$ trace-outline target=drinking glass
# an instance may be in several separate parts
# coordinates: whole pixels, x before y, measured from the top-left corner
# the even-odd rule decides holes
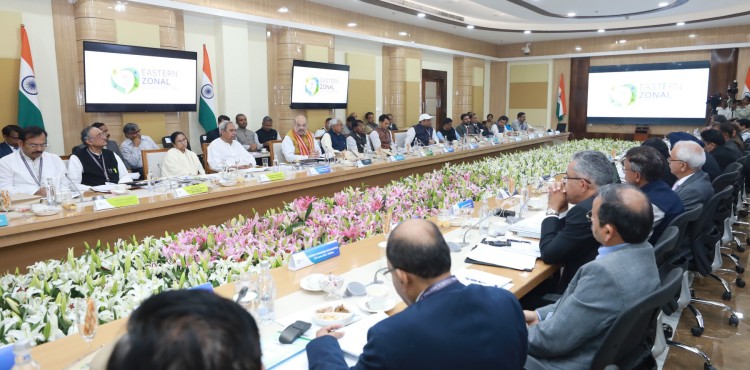
[[[239,275],[238,279],[235,283],[235,300],[239,304],[254,316],[257,315],[257,307],[259,302],[258,285],[258,270],[252,266],[250,270]],[[246,293],[242,298],[238,297],[238,294],[243,287],[248,287]]]
[[[441,209],[438,214],[438,224],[439,228],[443,229],[447,229],[450,228],[450,215],[448,210],[446,209]]]
[[[273,170],[274,172],[278,172],[280,170],[279,166],[279,162],[278,159],[274,159],[273,162]]]
[[[321,289],[327,293],[325,300],[337,300],[342,297],[336,292],[344,286],[344,280],[343,276],[330,273],[321,277],[319,281]]]
[[[95,302],[92,298],[87,298],[84,300],[79,301],[75,309],[75,317],[77,326],[79,333],[84,341],[89,347],[92,340],[94,339],[98,325],[98,314]]]
[[[387,240],[390,234],[392,227],[392,213],[390,212],[386,212],[383,217],[383,232],[385,236],[386,240]]]
[[[262,158],[262,164],[264,168],[268,168],[269,162],[269,158]]]
[[[10,191],[6,190],[2,190],[1,192],[0,190],[0,205],[6,213],[8,213],[12,204],[12,200],[11,196]]]

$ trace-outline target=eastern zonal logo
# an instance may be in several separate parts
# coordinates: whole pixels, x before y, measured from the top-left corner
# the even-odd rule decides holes
[[[614,86],[610,89],[609,98],[610,102],[615,106],[624,107],[631,105],[636,102],[637,94],[637,90],[635,86],[631,84],[625,84],[618,86]]]
[[[306,79],[305,86],[305,92],[310,96],[315,96],[320,90],[320,82],[318,78],[316,77],[309,77]]]
[[[118,70],[113,68],[111,75],[111,83],[113,88],[123,94],[129,94],[136,90],[140,85],[140,75],[137,69],[133,68],[123,68]]]

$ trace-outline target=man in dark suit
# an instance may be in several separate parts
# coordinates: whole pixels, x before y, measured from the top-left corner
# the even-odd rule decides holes
[[[682,132],[674,132],[667,134],[667,138],[670,142],[670,146],[674,147],[677,142],[684,141],[692,141],[697,143],[703,148],[705,144],[700,139],[693,135],[688,133]],[[721,174],[721,170],[718,164],[713,156],[707,154],[705,164],[701,168],[709,177],[710,181],[712,181]]]
[[[493,369],[521,369],[525,362],[527,343],[527,331],[520,305],[511,293],[502,289],[475,285],[463,286],[450,272],[451,258],[449,249],[437,227],[429,221],[413,219],[402,222],[390,235],[386,251],[388,266],[393,275],[393,285],[408,307],[403,311],[376,324],[368,331],[368,342],[353,369],[470,369],[474,370]],[[316,338],[307,345],[309,369],[348,369],[337,340],[345,334],[335,330],[341,326],[332,326],[319,329]]]
[[[624,310],[636,301],[661,286],[652,246],[647,240],[654,219],[651,204],[644,194],[633,186],[625,184],[613,184],[602,187],[594,201],[592,210],[589,214],[592,233],[601,245],[596,259],[580,268],[561,298],[555,303],[536,310],[524,312],[529,328],[529,353],[549,368],[570,369],[589,369],[596,353],[600,347],[605,333]]]
[[[548,264],[562,264],[564,268],[561,277],[554,281],[555,286],[551,287],[535,289],[534,296],[553,292],[562,293],[579,268],[596,257],[599,245],[592,234],[586,215],[591,209],[593,200],[601,186],[612,183],[616,177],[615,168],[602,152],[594,151],[582,151],[574,155],[566,170],[562,183],[557,183],[550,188],[548,201],[547,216],[542,223],[540,245],[541,259]],[[569,204],[575,205],[569,208]]]
[[[0,145],[0,158],[13,153],[18,150],[19,146],[19,139],[21,134],[22,128],[16,125],[7,125],[2,129],[2,133],[4,141]]]
[[[711,154],[719,165],[721,171],[723,171],[729,164],[737,161],[741,154],[733,150],[726,145],[726,142],[723,136],[718,130],[712,129],[708,129],[701,132],[701,137],[705,144],[704,150]]]
[[[645,193],[652,205],[654,214],[653,232],[649,239],[650,243],[655,244],[671,221],[685,210],[680,198],[661,178],[663,172],[664,160],[657,150],[651,147],[640,146],[628,149],[622,162],[622,168],[625,175],[625,182],[635,186]]]
[[[703,204],[709,200],[714,194],[714,190],[708,175],[701,170],[701,166],[705,163],[706,154],[698,143],[690,141],[682,141],[675,144],[672,149],[669,160],[669,166],[671,171],[678,179],[672,188],[677,194],[681,200],[685,209],[690,209]]]

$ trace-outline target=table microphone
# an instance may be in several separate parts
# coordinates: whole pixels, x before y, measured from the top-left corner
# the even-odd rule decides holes
[[[69,177],[68,173],[66,171],[64,174],[65,177],[70,183],[79,195],[80,201],[83,201],[83,196],[81,192],[76,185]]]
[[[475,227],[487,219],[492,216],[497,216],[495,215],[502,214],[507,215],[509,212],[502,209],[497,209],[488,213],[488,214],[472,225],[470,226],[464,234],[461,243],[455,242],[447,242],[448,245],[451,252],[458,252],[464,247],[468,246],[469,243],[466,242],[466,237],[469,232]]]
[[[169,176],[163,176],[167,180],[169,185],[169,189],[173,189],[172,188],[171,180]],[[157,165],[160,170],[160,173],[163,175],[163,172],[161,163],[157,164]]]

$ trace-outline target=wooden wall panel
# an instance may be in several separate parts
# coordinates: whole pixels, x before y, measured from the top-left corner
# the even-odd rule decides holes
[[[587,57],[583,58],[575,58],[571,59],[570,76],[570,84],[568,130],[571,134],[573,138],[579,139],[584,137],[586,133],[587,117],[588,81],[588,72],[590,64],[590,58]]]
[[[506,95],[505,95],[507,83],[507,62],[492,62],[490,65],[490,112],[494,114],[496,120],[502,115],[507,115],[505,111],[506,103]]]
[[[711,51],[711,66],[709,76],[709,86],[706,96],[718,93],[723,96],[727,96],[727,87],[732,81],[737,79],[737,70],[739,50],[735,48],[731,49],[716,49]],[[742,82],[739,85],[739,96],[742,92]]]

